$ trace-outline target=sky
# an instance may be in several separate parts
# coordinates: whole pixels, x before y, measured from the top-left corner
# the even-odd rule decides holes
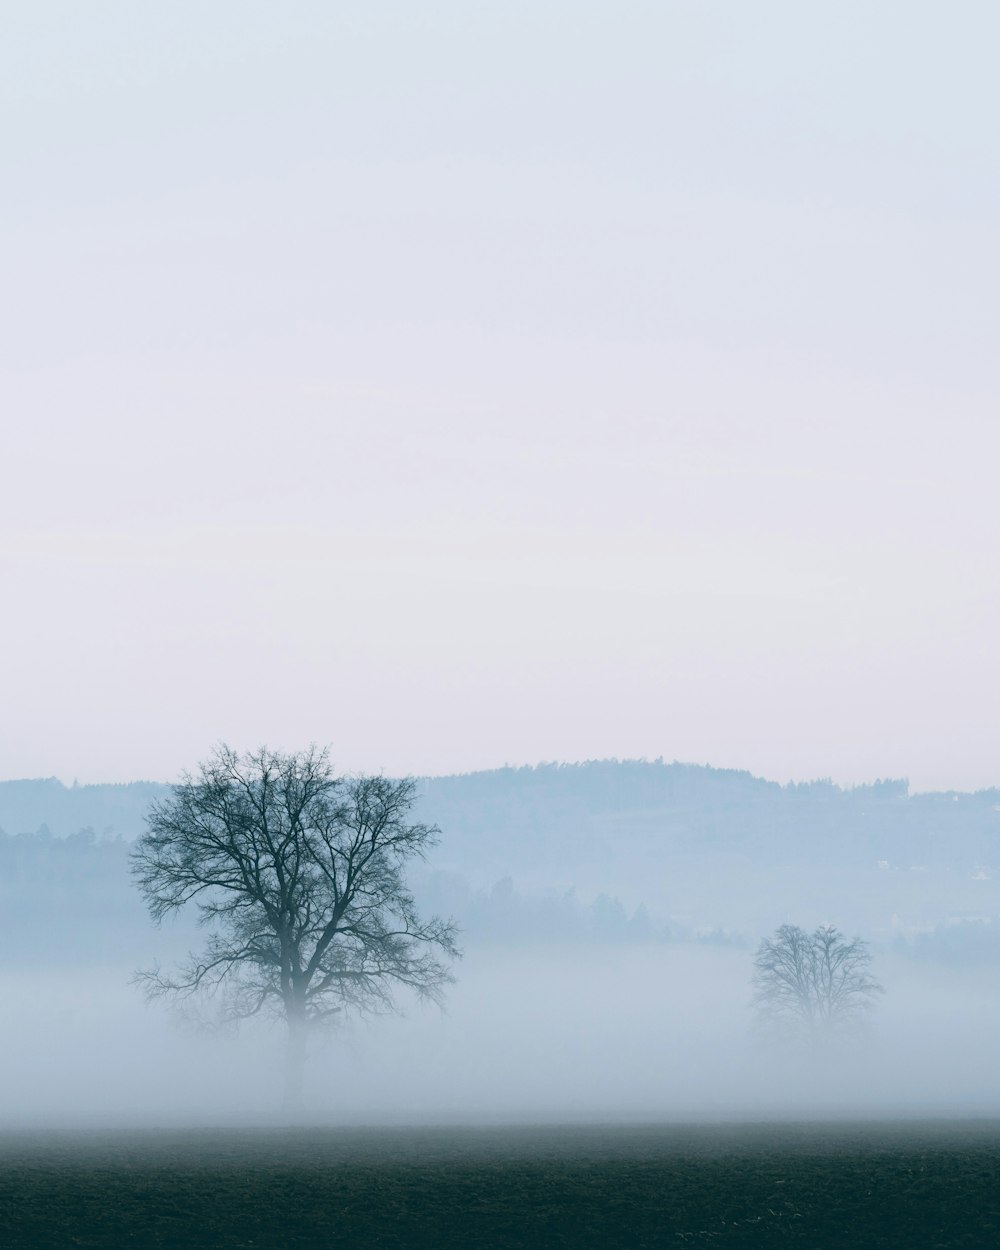
[[[986,1],[802,4],[789,0],[455,3],[90,3],[15,0],[4,7],[0,60],[0,276],[0,778],[54,775],[83,782],[174,778],[224,740],[239,748],[327,743],[339,768],[429,775],[545,760],[655,756],[743,769],[776,779],[908,777],[914,790],[999,786],[997,296],[1000,275],[996,49],[1000,12]]]

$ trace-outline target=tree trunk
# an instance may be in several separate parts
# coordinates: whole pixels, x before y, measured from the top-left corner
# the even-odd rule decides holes
[[[286,1046],[284,1102],[284,1111],[289,1117],[300,1118],[303,1108],[303,1086],[306,1052],[306,1019],[296,1013],[288,1016],[288,1032]]]

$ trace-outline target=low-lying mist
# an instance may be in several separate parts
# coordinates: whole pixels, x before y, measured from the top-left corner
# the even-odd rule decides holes
[[[876,1007],[869,1037],[840,1054],[796,1060],[763,1047],[750,1036],[750,951],[688,943],[639,943],[628,945],[542,945],[511,950],[473,948],[458,965],[445,1010],[410,1002],[402,1015],[348,1021],[311,1041],[306,1089],[306,1118],[323,1123],[400,1123],[998,1114],[1000,1083],[994,1056],[1000,1009],[995,968],[957,970],[878,952],[874,969],[889,991]],[[0,980],[8,1024],[0,1048],[0,1089],[5,1127],[111,1125],[263,1123],[281,1119],[283,1028],[256,1021],[222,1037],[197,1030],[162,1003],[146,1004],[121,967],[47,966],[5,972]]]

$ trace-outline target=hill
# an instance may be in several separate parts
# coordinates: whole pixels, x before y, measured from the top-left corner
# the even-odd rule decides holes
[[[471,932],[532,940],[544,935],[594,933],[622,938],[651,933],[741,935],[749,940],[787,920],[808,925],[828,920],[879,940],[935,934],[975,945],[1000,929],[1000,791],[910,795],[905,781],[891,780],[848,789],[823,781],[784,786],[740,771],[657,761],[597,761],[578,764],[555,764],[425,779],[420,782],[419,815],[440,825],[443,839],[417,882],[427,906],[455,913]],[[0,898],[7,898],[6,914],[24,917],[56,897],[61,914],[83,907],[95,911],[109,933],[115,916],[132,931],[145,924],[127,876],[127,843],[141,831],[150,801],[169,794],[169,786],[153,782],[68,787],[51,779],[0,783]]]

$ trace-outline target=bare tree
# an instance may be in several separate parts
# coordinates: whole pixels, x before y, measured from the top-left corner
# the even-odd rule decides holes
[[[436,827],[407,820],[416,795],[414,782],[377,776],[335,777],[326,752],[314,748],[290,756],[264,749],[242,755],[223,745],[192,776],[185,775],[170,799],[154,805],[133,854],[133,872],[155,922],[191,903],[210,932],[204,949],[172,976],[155,969],[136,974],[149,996],[217,993],[225,1017],[234,1020],[269,1012],[285,1022],[288,1030],[285,1105],[291,1111],[300,1105],[307,1031],[350,1010],[366,1012],[392,1009],[400,986],[437,1002],[452,979],[445,958],[458,956],[455,924],[437,917],[420,920],[403,872],[409,860],[422,857],[439,835]]]
[[[772,1035],[779,1035],[790,1042],[808,1045],[856,1031],[884,987],[867,971],[872,960],[867,944],[859,938],[848,941],[834,926],[820,926],[810,935],[796,925],[782,925],[771,940],[762,940],[754,959],[753,1004],[759,1026]]]

